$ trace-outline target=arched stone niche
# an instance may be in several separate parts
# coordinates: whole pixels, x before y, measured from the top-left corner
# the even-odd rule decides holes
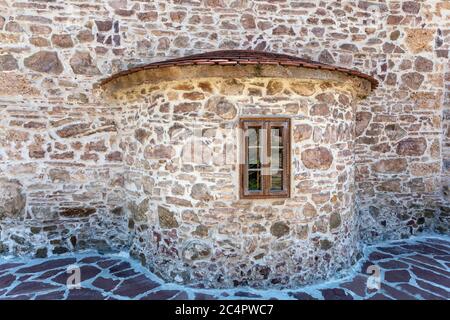
[[[122,146],[125,151],[126,178],[125,185],[130,218],[131,254],[165,280],[189,285],[221,288],[248,285],[254,287],[294,287],[326,279],[351,266],[359,255],[357,218],[355,214],[354,161],[355,104],[371,92],[371,81],[339,71],[268,65],[226,66],[204,65],[199,66],[174,66],[157,69],[149,69],[119,76],[103,84],[105,97],[122,110],[120,115]],[[291,197],[287,199],[245,200],[239,198],[237,153],[239,149],[238,128],[239,118],[246,116],[281,116],[291,118]],[[199,146],[201,151],[190,157],[191,149]]]

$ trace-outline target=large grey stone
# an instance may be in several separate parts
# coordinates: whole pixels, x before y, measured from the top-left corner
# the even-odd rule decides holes
[[[23,213],[25,208],[26,200],[24,193],[23,195],[22,187],[17,181],[13,180],[4,179],[0,179],[0,219],[7,217],[16,217]]]
[[[279,238],[289,233],[290,229],[287,223],[280,221],[273,223],[270,229],[271,234],[276,237]]]
[[[163,207],[159,206],[158,207],[158,214],[160,227],[163,228],[169,229],[173,228],[177,228],[179,225],[174,215],[174,213]]]
[[[60,61],[56,52],[46,51],[40,51],[24,59],[24,65],[28,68],[32,70],[45,73],[56,74],[60,74],[63,70],[63,66]]]
[[[182,251],[182,256],[186,261],[190,261],[203,260],[209,258],[212,252],[210,245],[205,242],[197,240],[192,240],[187,243],[184,247]]]

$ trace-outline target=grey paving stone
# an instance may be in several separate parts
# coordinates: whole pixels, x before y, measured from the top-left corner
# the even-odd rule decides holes
[[[7,293],[7,296],[10,296],[24,294],[30,294],[44,291],[48,291],[57,289],[61,288],[58,286],[42,282],[34,281],[27,281],[19,284]]]
[[[405,263],[394,259],[389,260],[376,263],[379,266],[383,269],[404,269],[408,268],[408,264]]]
[[[428,270],[414,266],[410,268],[412,272],[413,273],[418,277],[429,282],[439,284],[448,288],[450,288],[450,278],[448,278],[444,276]]]
[[[60,300],[64,299],[65,293],[65,291],[61,290],[60,291],[56,291],[40,295],[37,295],[34,300]]]
[[[385,294],[397,300],[416,300],[418,299],[409,294],[397,289],[393,287],[382,283],[381,285],[381,289],[383,290]]]
[[[153,289],[161,285],[149,279],[144,275],[140,275],[133,278],[125,280],[113,291],[114,294],[130,298],[133,298],[137,296]]]
[[[356,275],[351,281],[345,282],[340,286],[344,288],[345,288],[351,291],[361,297],[365,297],[367,293],[368,276]]]
[[[321,290],[322,295],[325,300],[353,300],[353,297],[348,293],[344,290],[339,288],[335,288],[331,289],[325,289]]]
[[[7,274],[0,277],[0,289],[6,288],[10,286],[16,279],[16,276],[15,276],[11,274]]]
[[[318,299],[304,292],[290,292],[289,295],[298,300],[318,300]]]
[[[178,290],[161,290],[154,292],[150,293],[142,298],[140,299],[143,300],[167,300],[171,298],[180,293],[182,292]]]
[[[445,300],[445,299],[441,297],[428,292],[419,288],[406,283],[407,284],[399,284],[396,288],[400,288],[406,292],[411,294],[412,295],[421,297],[422,299],[431,300]]]
[[[120,280],[114,280],[109,278],[99,277],[92,282],[92,285],[103,290],[108,292],[112,290],[117,287],[117,286],[120,282]]]
[[[31,266],[22,268],[16,271],[18,273],[35,273],[45,271],[52,269],[58,268],[63,266],[67,266],[75,263],[77,259],[73,258],[62,258],[60,259],[56,259],[47,261]]]
[[[385,272],[384,276],[384,280],[391,283],[395,283],[402,282],[407,283],[412,278],[407,270],[392,270],[390,271]]]
[[[18,267],[24,265],[24,263],[2,263],[4,264],[0,264],[0,271],[8,270],[17,268]]]
[[[215,296],[203,293],[196,293],[195,296],[195,300],[217,300],[217,298]]]
[[[82,288],[80,289],[73,289],[69,290],[69,293],[67,299],[70,300],[103,300],[107,297],[98,291],[86,288]]]
[[[182,291],[180,292],[170,299],[173,300],[188,300],[188,294],[184,291]]]

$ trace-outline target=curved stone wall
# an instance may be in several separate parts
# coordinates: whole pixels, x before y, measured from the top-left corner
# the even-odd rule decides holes
[[[309,283],[326,278],[350,266],[358,257],[358,228],[355,214],[354,153],[355,103],[363,88],[370,88],[364,80],[351,78],[346,81],[312,80],[269,78],[217,78],[213,77],[139,85],[114,92],[123,113],[121,125],[123,134],[121,145],[127,167],[125,186],[129,201],[130,227],[132,238],[131,252],[154,272],[166,280],[209,287],[231,287],[241,285],[260,287],[287,287]],[[238,121],[240,116],[289,116],[292,122],[291,198],[267,200],[240,200],[238,178]],[[200,146],[200,153],[191,152]]]

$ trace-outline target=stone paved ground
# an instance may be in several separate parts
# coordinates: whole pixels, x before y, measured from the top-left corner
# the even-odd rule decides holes
[[[340,300],[363,299],[429,299],[444,300],[450,298],[450,237],[419,237],[409,240],[391,242],[366,248],[364,257],[349,276],[342,279],[294,290],[257,290],[246,288],[223,290],[194,289],[163,282],[135,262],[120,255],[102,255],[95,253],[66,254],[54,258],[26,260],[22,259],[0,259],[0,299],[76,299],[209,299],[319,299]],[[68,276],[67,267],[76,264],[81,270],[81,288],[68,290],[66,286]],[[381,282],[380,290],[367,288],[369,276],[365,273],[371,265],[379,266]]]

